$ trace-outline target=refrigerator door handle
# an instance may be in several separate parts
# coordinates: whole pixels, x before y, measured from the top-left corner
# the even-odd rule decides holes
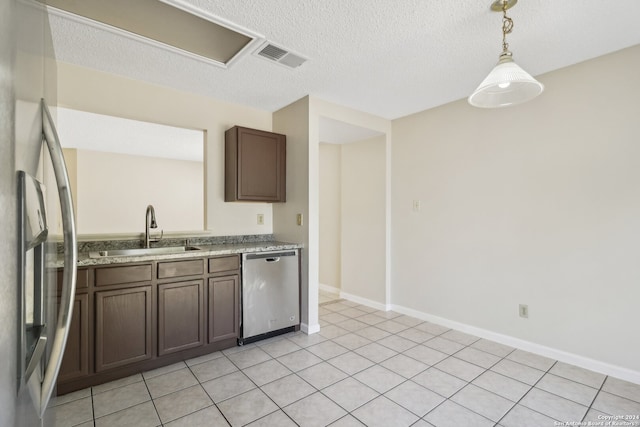
[[[77,247],[76,232],[71,189],[62,150],[55,126],[45,100],[41,99],[41,104],[43,120],[43,137],[49,150],[59,194],[61,207],[64,242],[64,265],[62,290],[59,313],[51,348],[51,355],[46,367],[42,383],[41,396],[40,416],[43,416],[55,387],[65,348],[73,310],[73,305],[76,285],[77,265]]]

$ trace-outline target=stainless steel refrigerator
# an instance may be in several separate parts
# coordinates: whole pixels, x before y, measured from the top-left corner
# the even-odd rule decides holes
[[[57,289],[56,271],[51,262],[56,258],[55,234],[59,234],[63,239],[65,265],[74,267],[77,259],[72,203],[68,179],[53,120],[44,101],[56,105],[56,68],[47,16],[42,4],[31,0],[0,0],[0,387],[0,427],[54,426],[48,406],[49,399],[55,392],[55,383],[66,341],[75,285],[75,268],[65,268],[60,294]]]

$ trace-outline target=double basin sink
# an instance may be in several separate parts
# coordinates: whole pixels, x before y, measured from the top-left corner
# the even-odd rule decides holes
[[[90,258],[120,257],[167,254],[171,254],[202,250],[202,248],[193,246],[177,246],[173,247],[165,247],[147,248],[125,249],[108,250],[92,252],[88,253]]]

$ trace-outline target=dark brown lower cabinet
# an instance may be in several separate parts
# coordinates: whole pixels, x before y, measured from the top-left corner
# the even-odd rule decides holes
[[[58,380],[58,394],[64,394],[174,363],[237,345],[240,322],[240,256],[230,255],[129,263],[104,266],[92,266],[78,270],[78,283],[68,340]],[[62,269],[58,275],[58,281],[62,281]]]
[[[64,355],[61,365],[58,380],[62,382],[84,377],[89,374],[89,307],[87,294],[77,294],[74,299],[74,305],[68,337]]]
[[[239,337],[240,302],[239,283],[239,275],[225,276],[208,278],[208,301],[209,305],[208,314],[208,342],[210,343],[231,338]]]
[[[194,280],[185,282],[158,284],[158,355],[161,356],[204,345],[204,280]]]
[[[112,368],[152,358],[152,295],[151,286],[141,286],[133,288],[95,292],[96,305],[95,370],[99,372]]]

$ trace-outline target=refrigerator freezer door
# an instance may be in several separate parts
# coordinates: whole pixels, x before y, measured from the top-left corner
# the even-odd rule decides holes
[[[54,105],[57,88],[53,47],[45,8],[41,3],[30,0],[1,0],[0,5],[0,112],[0,196],[4,216],[0,222],[0,250],[4,261],[0,274],[0,347],[0,426],[24,427],[49,426],[54,424],[51,415],[41,417],[41,384],[34,380],[43,378],[37,365],[31,378],[35,384],[32,388],[23,382],[26,361],[22,359],[20,350],[21,332],[25,325],[21,320],[21,290],[19,257],[23,243],[20,238],[18,183],[18,170],[22,170],[33,176],[39,176],[43,150],[42,137],[42,115],[40,101],[45,94]],[[49,355],[48,345],[43,353]],[[56,323],[46,319],[47,324]],[[55,297],[55,282],[52,290]],[[33,263],[38,262],[33,255]],[[47,257],[46,248],[43,259]]]
[[[20,314],[20,337],[18,344],[20,351],[19,366],[20,376],[20,384],[26,384],[38,415],[43,417],[54,390],[65,347],[73,309],[73,298],[75,294],[77,251],[74,216],[69,181],[60,144],[46,103],[42,99],[41,103],[43,122],[43,139],[50,155],[60,200],[64,238],[64,265],[63,280],[59,304],[59,311],[55,314],[56,304],[51,303],[57,299],[57,288],[46,265],[47,231],[47,218],[45,208],[44,185],[24,171],[18,171],[19,185],[19,218],[20,240],[19,244]]]

